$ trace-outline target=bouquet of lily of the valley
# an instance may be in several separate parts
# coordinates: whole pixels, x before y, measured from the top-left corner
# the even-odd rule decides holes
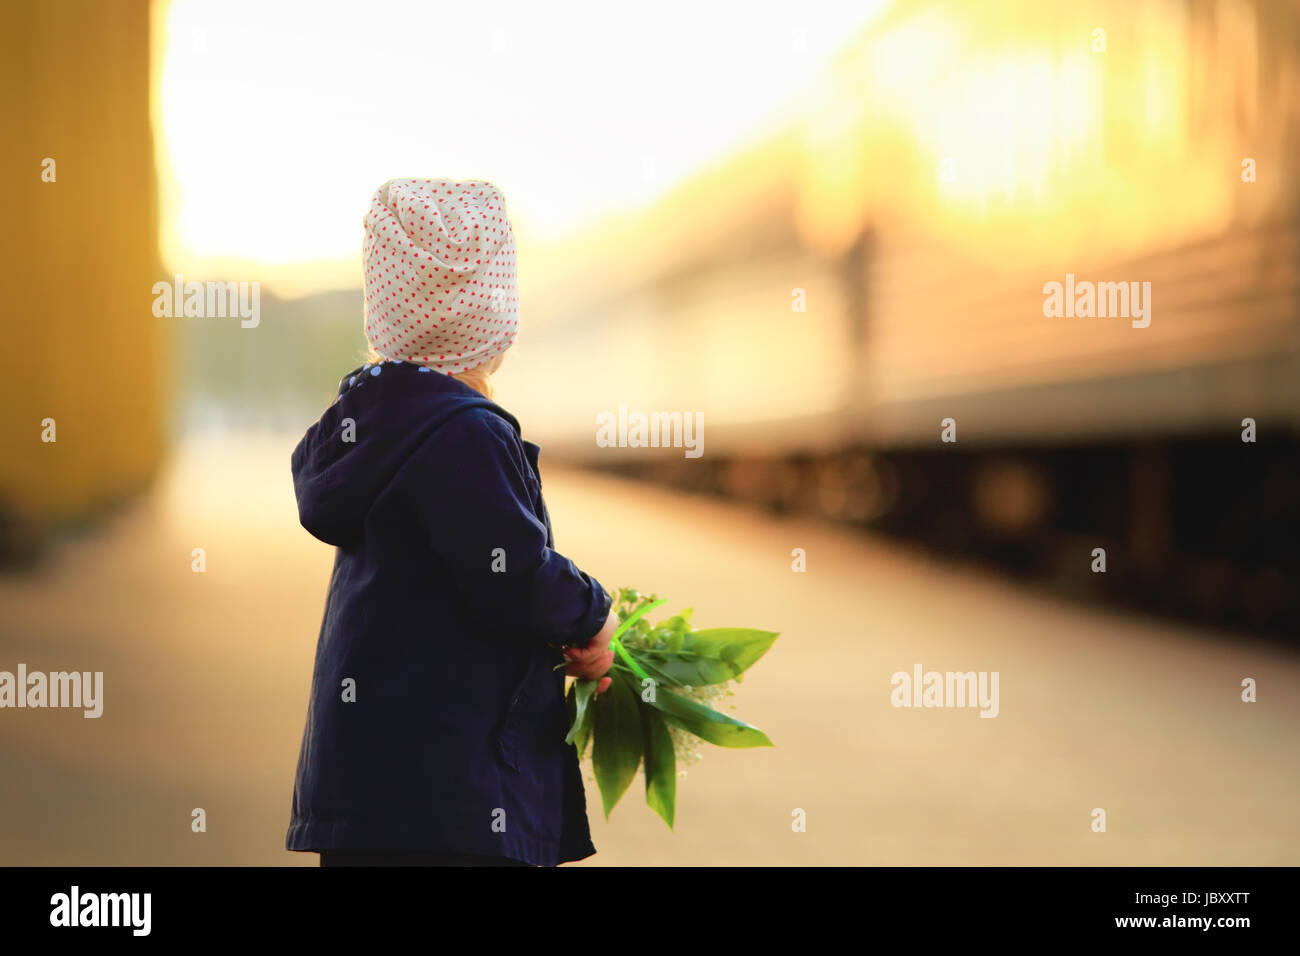
[[[606,817],[629,787],[640,765],[644,767],[646,802],[671,828],[674,822],[678,756],[688,763],[698,758],[697,738],[720,746],[738,748],[773,745],[763,731],[714,709],[710,703],[731,696],[730,686],[771,647],[778,633],[744,628],[690,629],[691,609],[651,626],[645,616],[666,601],[629,589],[619,589],[614,606],[621,623],[610,642],[615,653],[610,686],[597,696],[595,680],[576,680],[566,696],[572,726],[565,741],[574,744],[582,757],[591,744],[591,763]]]

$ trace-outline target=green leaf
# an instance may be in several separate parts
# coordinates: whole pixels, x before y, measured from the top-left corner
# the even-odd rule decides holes
[[[570,729],[565,738],[565,743],[576,745],[580,757],[584,754],[591,732],[591,719],[592,713],[589,706],[598,684],[597,680],[577,680],[569,693],[570,714],[572,721]]]
[[[670,685],[702,686],[722,683],[737,678],[740,672],[732,662],[697,656],[692,654],[663,651],[648,651],[636,655],[642,666],[662,683]]]
[[[769,649],[778,635],[773,632],[732,628],[722,628],[683,634],[684,643],[679,651],[665,650],[649,650],[637,652],[636,657],[642,666],[670,684],[700,686],[722,683],[729,680],[742,680],[741,675]]]
[[[643,734],[646,803],[673,829],[675,809],[676,767],[673,741],[665,722],[659,713],[648,705],[639,707],[642,722]]]
[[[639,626],[648,632],[649,628],[648,623],[643,621],[645,615],[655,608],[665,603],[667,599],[660,599],[639,608],[626,618],[621,621],[611,638],[611,644],[616,641],[631,627]]]
[[[723,747],[742,748],[773,745],[761,730],[704,705],[659,687],[651,705],[661,712],[665,720],[707,741]]]
[[[736,669],[736,678],[761,658],[774,643],[779,633],[745,628],[715,628],[690,632],[686,637],[683,650],[700,656],[730,662]]]
[[[606,818],[629,786],[640,764],[643,748],[643,736],[637,695],[628,677],[622,672],[611,672],[612,683],[605,692],[597,696],[591,707],[593,718],[593,767]]]
[[[649,632],[649,626],[644,617],[649,611],[665,603],[665,599],[659,599],[640,608],[622,621],[610,639],[610,645],[623,660],[641,677],[646,677],[630,654],[624,642],[619,639],[630,629],[635,629],[638,636]],[[628,638],[635,644],[641,643],[636,638]]]
[[[648,643],[649,647],[664,649],[675,652],[681,649],[689,631],[692,609],[686,609],[681,613],[662,622],[654,627],[648,636]]]

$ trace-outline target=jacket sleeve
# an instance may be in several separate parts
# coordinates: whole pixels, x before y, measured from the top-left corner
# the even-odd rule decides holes
[[[605,623],[612,600],[598,582],[548,545],[549,532],[534,510],[532,481],[521,443],[513,428],[492,411],[477,408],[460,412],[439,427],[417,452],[412,472],[416,509],[432,550],[455,580],[470,617],[492,634],[585,647]]]

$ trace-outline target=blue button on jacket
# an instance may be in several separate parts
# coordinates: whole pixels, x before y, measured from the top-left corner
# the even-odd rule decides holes
[[[386,362],[345,375],[336,401],[308,431],[292,454],[292,470],[302,526],[337,549],[319,639],[286,844],[289,850],[366,849],[449,851],[505,856],[536,865],[553,865],[593,854],[576,751],[567,744],[561,645],[583,646],[602,628],[612,601],[600,584],[556,551],[537,471],[538,446],[523,440],[514,416],[450,376],[405,363]]]

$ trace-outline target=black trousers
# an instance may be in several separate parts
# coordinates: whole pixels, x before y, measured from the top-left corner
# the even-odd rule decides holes
[[[420,867],[443,866],[530,866],[523,862],[504,857],[459,853],[391,850],[327,850],[320,853],[320,866],[325,867]]]

